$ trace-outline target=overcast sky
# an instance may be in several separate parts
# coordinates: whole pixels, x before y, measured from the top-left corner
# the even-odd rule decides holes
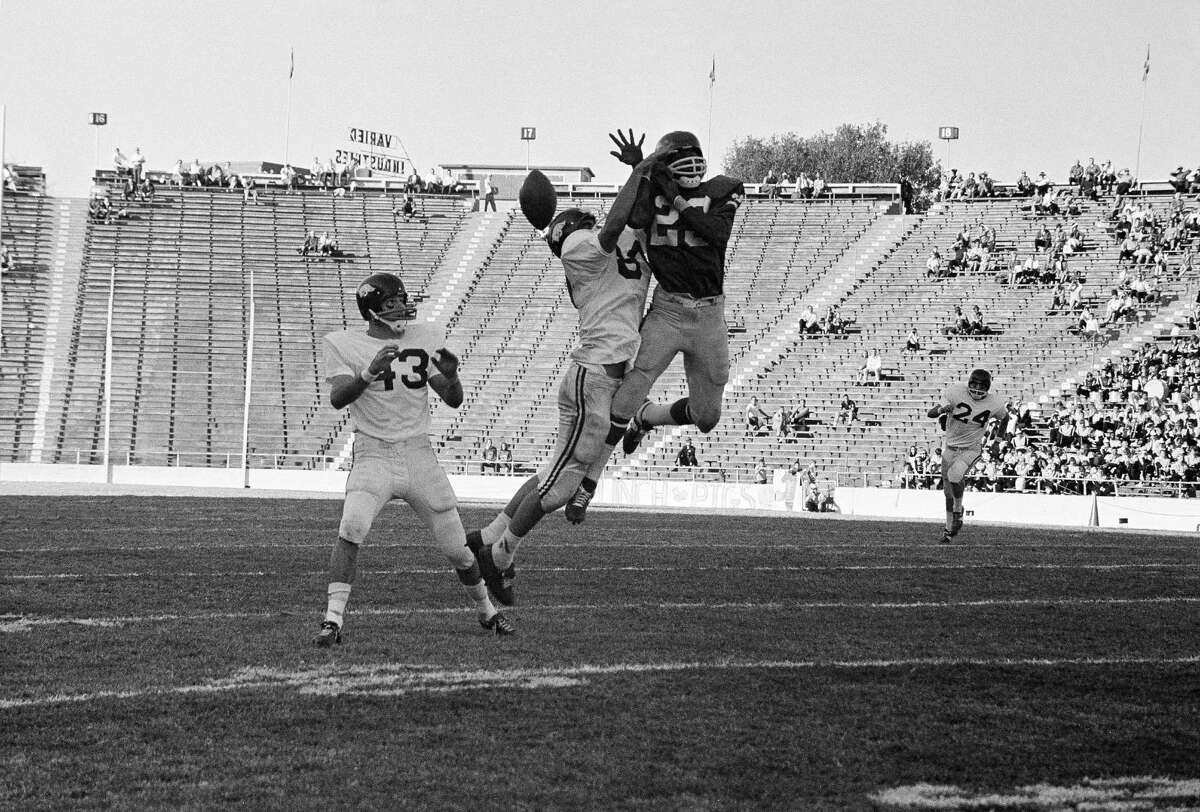
[[[89,111],[108,112],[110,125],[99,131],[100,163],[107,168],[115,144],[128,153],[141,145],[151,168],[169,168],[176,158],[203,162],[284,159],[306,166],[347,146],[350,127],[394,133],[422,173],[438,163],[525,163],[521,126],[536,126],[533,163],[589,166],[606,182],[623,176],[605,133],[622,126],[649,133],[648,143],[672,129],[691,129],[700,137],[712,162],[718,164],[734,139],[793,131],[806,135],[847,122],[883,121],[897,140],[930,140],[944,161],[947,144],[936,140],[938,125],[960,126],[962,139],[950,145],[950,165],[1010,181],[1023,168],[1062,179],[1076,157],[1135,167],[1144,89],[1146,109],[1141,165],[1143,178],[1162,177],[1178,165],[1200,166],[1200,0],[1008,2],[908,0],[904,2],[653,2],[412,2],[405,0],[258,2],[0,0],[0,102],[7,107],[6,160],[45,166],[52,194],[85,195],[95,158],[97,129],[87,125]],[[294,48],[295,69],[288,129],[289,52]],[[1148,82],[1141,81],[1148,43],[1151,64]]]

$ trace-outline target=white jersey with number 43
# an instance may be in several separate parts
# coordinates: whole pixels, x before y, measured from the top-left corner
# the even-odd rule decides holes
[[[979,448],[988,420],[994,416],[1000,417],[1006,413],[1007,400],[997,391],[992,389],[983,400],[977,401],[970,397],[966,381],[950,384],[944,395],[944,405],[949,406],[950,410],[946,416],[944,445],[949,448]]]
[[[432,362],[433,354],[445,344],[444,332],[439,326],[417,321],[410,323],[402,337],[382,339],[369,336],[364,329],[334,331],[323,337],[326,380],[345,375],[360,377],[382,347],[392,344],[398,345],[401,351],[388,370],[378,376],[348,408],[356,431],[389,443],[420,437],[427,437],[430,430],[430,419],[427,382],[437,371]]]

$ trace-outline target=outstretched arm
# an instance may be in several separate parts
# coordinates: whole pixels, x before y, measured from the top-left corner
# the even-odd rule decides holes
[[[432,361],[438,372],[429,379],[429,385],[447,405],[453,408],[457,408],[462,404],[464,396],[461,382],[458,377],[459,360],[452,352],[445,348],[441,348],[432,356]]]
[[[628,138],[619,131],[616,135],[608,134],[621,151],[609,152],[632,167],[630,175],[613,203],[598,237],[601,248],[606,252],[612,252],[622,231],[628,224],[635,205],[641,195],[641,189],[660,154],[655,152],[646,157],[642,156],[641,145],[645,138],[644,134],[635,144],[633,140],[633,132],[631,128]]]

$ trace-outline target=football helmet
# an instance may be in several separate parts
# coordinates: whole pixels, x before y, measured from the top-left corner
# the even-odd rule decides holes
[[[576,208],[569,208],[560,213],[551,221],[546,233],[546,240],[553,254],[560,259],[564,240],[572,233],[581,229],[592,229],[596,224],[596,217],[590,212]]]
[[[379,273],[366,278],[358,287],[356,293],[356,302],[362,318],[367,321],[379,321],[394,332],[401,332],[404,328],[404,322],[415,320],[417,312],[415,304],[410,301],[402,280],[396,275],[389,273]]]
[[[976,401],[984,399],[989,393],[992,381],[992,377],[990,373],[983,369],[976,369],[971,372],[969,377],[967,386],[969,395]]]
[[[656,145],[655,152],[663,153],[661,160],[668,168],[679,185],[684,188],[693,189],[699,186],[707,171],[707,165],[698,139],[694,134],[684,131],[673,131],[663,136]]]

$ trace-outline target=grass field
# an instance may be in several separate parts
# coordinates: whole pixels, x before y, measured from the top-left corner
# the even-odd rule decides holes
[[[1198,538],[968,526],[957,546],[939,546],[937,523],[596,512],[578,529],[553,516],[526,542],[519,565],[516,638],[494,639],[479,628],[459,586],[407,507],[388,508],[363,550],[343,646],[327,653],[309,646],[324,609],[325,568],[341,502],[121,497],[2,497],[0,588],[0,805],[4,808],[493,809],[1200,809],[1200,548]],[[465,509],[468,528],[490,517],[490,510]]]

